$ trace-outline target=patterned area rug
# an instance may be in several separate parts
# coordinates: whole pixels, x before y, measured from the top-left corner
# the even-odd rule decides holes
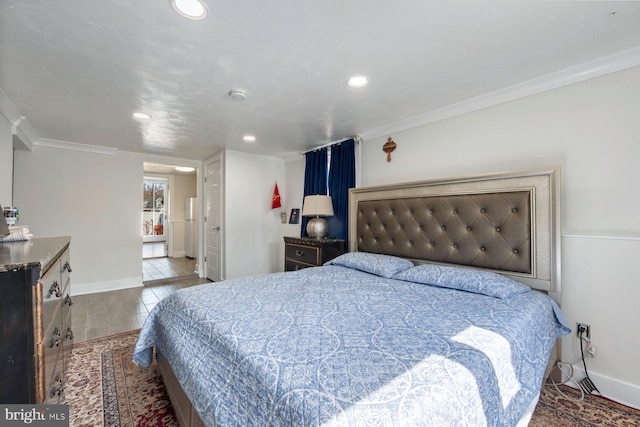
[[[567,386],[559,386],[560,392],[551,384],[545,384],[542,389],[539,401],[531,421],[528,427],[568,427],[581,426],[590,427],[603,426],[640,427],[640,410],[634,409],[595,395],[588,395],[581,401],[577,401],[580,397],[580,391]]]
[[[63,403],[70,405],[70,426],[114,426],[118,427],[179,426],[163,384],[154,366],[149,368],[142,368],[132,363],[132,353],[139,331],[133,331],[83,342],[74,345],[65,390]]]
[[[142,368],[132,363],[132,353],[139,331],[133,331],[75,344],[71,359],[65,393],[65,403],[70,405],[71,426],[118,426],[122,427],[179,426],[161,379],[154,368]],[[529,426],[534,427],[615,426],[640,427],[640,411],[592,395],[579,402],[571,400],[579,398],[579,392],[566,386],[561,386],[561,390],[568,398],[559,393],[553,385],[544,385],[539,402]]]

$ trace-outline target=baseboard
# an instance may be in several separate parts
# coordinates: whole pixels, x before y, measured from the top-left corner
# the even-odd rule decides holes
[[[640,409],[640,386],[628,383],[593,372],[589,369],[589,376],[600,392],[602,396],[625,405],[638,409]],[[578,381],[585,377],[584,369],[581,364],[573,364],[574,378]],[[569,386],[575,387],[576,384],[568,383]]]
[[[134,277],[131,278],[109,281],[80,284],[72,283],[71,290],[71,296],[97,293],[101,292],[118,290],[130,288],[143,287],[143,281],[142,277]]]
[[[175,258],[179,258],[186,257],[186,251],[174,251],[172,257]]]

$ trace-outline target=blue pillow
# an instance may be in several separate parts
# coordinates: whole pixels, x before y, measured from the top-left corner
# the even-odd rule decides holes
[[[327,265],[336,265],[350,268],[366,272],[387,278],[391,278],[395,274],[414,267],[414,264],[409,260],[387,255],[361,252],[348,252],[324,264]]]
[[[423,264],[396,274],[393,278],[394,279],[461,290],[478,294],[504,299],[516,295],[530,291],[529,287],[521,283],[496,273],[468,268],[456,267],[431,264]]]

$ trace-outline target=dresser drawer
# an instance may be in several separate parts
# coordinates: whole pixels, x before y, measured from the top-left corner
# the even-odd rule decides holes
[[[46,377],[44,401],[45,404],[55,404],[59,403],[62,394],[64,390],[64,361],[61,348],[45,348],[45,372],[44,379]]]
[[[39,280],[42,285],[42,324],[44,336],[41,338],[46,339],[49,330],[52,329],[52,323],[58,309],[64,289],[64,285],[60,282],[60,265],[59,260],[54,263],[44,275]]]
[[[64,362],[64,368],[65,378],[68,370],[68,365],[70,361],[70,357],[72,350],[75,338],[73,330],[71,308],[65,301],[71,301],[65,298],[62,304],[63,324],[62,322],[63,328],[62,355]]]
[[[63,290],[63,295],[70,292],[70,277],[71,275],[70,252],[68,248],[61,256],[59,260],[59,265],[58,265],[60,277],[60,283]]]
[[[320,248],[293,244],[287,244],[286,247],[285,258],[286,256],[287,261],[291,261],[296,263],[300,262],[309,264],[314,265],[318,265],[320,262]]]

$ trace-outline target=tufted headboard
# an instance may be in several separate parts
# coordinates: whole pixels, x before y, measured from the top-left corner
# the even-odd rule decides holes
[[[560,288],[559,233],[558,170],[550,170],[453,179],[428,181],[352,189],[350,193],[349,251],[380,253],[408,258],[417,263],[430,262],[467,266],[487,269],[507,275],[532,287],[559,296]]]

